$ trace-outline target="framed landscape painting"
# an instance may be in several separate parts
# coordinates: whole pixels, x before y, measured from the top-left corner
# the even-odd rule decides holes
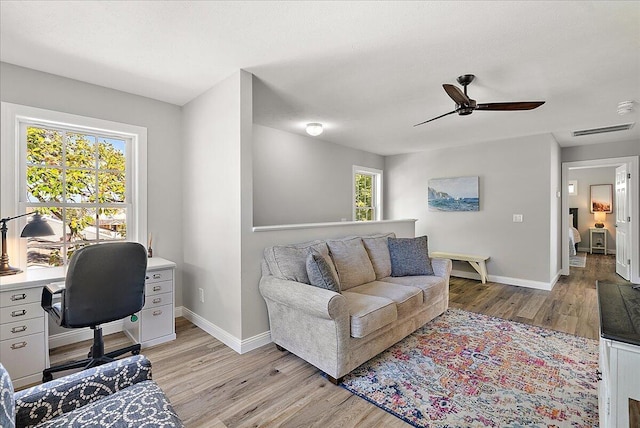
[[[608,213],[612,213],[612,184],[603,184],[599,185],[590,185],[590,197],[591,213],[600,212]]]
[[[470,176],[468,177],[459,177],[430,179],[428,183],[428,207],[429,211],[479,211],[479,176]]]

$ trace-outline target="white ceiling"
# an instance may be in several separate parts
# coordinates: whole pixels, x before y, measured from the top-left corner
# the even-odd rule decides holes
[[[326,132],[317,138],[386,155],[530,135],[551,133],[562,146],[621,141],[640,141],[640,124],[627,131],[588,137],[571,137],[571,131],[639,121],[640,109],[640,2],[535,1],[531,2],[328,2],[90,1],[0,1],[0,57],[2,61],[176,104],[185,104],[240,68],[254,73],[254,122],[302,135],[305,122],[324,122]],[[455,82],[457,75],[470,73],[478,76],[469,88],[470,96],[480,102],[545,100],[546,104],[534,111],[512,112],[477,111],[463,118],[454,114],[417,128],[412,125],[454,109],[441,84]],[[635,112],[622,116],[615,113],[619,101],[635,100]]]

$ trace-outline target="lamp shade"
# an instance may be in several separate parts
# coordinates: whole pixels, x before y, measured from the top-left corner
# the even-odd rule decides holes
[[[606,213],[604,212],[596,212],[594,213],[595,227],[599,228],[603,228],[604,226],[604,222],[606,219]]]
[[[55,234],[53,230],[46,220],[37,212],[33,214],[32,218],[22,230],[21,237],[37,237],[53,235]]]

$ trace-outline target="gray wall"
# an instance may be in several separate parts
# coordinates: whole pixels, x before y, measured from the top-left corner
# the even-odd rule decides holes
[[[187,104],[183,108],[183,201],[182,218],[183,222],[184,272],[183,303],[186,309],[203,318],[235,337],[242,337],[241,308],[241,219],[242,215],[241,198],[241,72],[237,72]],[[203,289],[205,302],[199,300],[199,287]]]
[[[578,207],[578,229],[581,236],[582,242],[577,245],[584,251],[588,250],[590,245],[589,238],[589,228],[594,226],[595,222],[594,218],[594,214],[590,212],[590,186],[600,184],[611,184],[615,193],[615,167],[600,167],[598,168],[590,168],[569,170],[568,180],[578,180],[578,194],[574,196],[568,195],[568,203],[571,208]],[[615,242],[615,214],[611,213],[606,215],[605,226],[607,230],[607,249],[615,252],[616,247]],[[615,198],[611,197],[614,203],[613,210],[615,211]]]
[[[0,63],[0,97],[2,101],[146,127],[148,142],[147,160],[148,164],[148,231],[153,233],[154,241],[153,247],[155,256],[172,260],[178,264],[176,275],[176,306],[182,306],[182,231],[181,214],[182,182],[180,173],[182,152],[181,147],[181,108],[178,106],[86,83],[5,63]]]
[[[640,140],[634,140],[616,143],[605,143],[561,148],[561,158],[562,162],[580,161],[611,158],[640,155]]]
[[[253,220],[255,226],[325,222],[334,222],[343,219],[352,220],[352,165],[359,165],[382,170],[384,166],[384,157],[324,141],[319,137],[307,137],[278,130],[260,125],[253,124]]]
[[[487,265],[489,274],[502,277],[513,283],[522,282],[536,286],[550,283],[559,271],[559,201],[555,192],[559,189],[559,150],[556,142],[549,134],[404,155],[390,156],[385,159],[387,218],[417,218],[416,235],[428,234],[430,250],[487,255],[491,257]],[[427,187],[429,179],[434,178],[479,175],[480,191],[480,212],[429,212],[427,205]],[[512,214],[524,214],[524,223],[512,223]],[[464,263],[455,263],[454,270],[470,270]]]

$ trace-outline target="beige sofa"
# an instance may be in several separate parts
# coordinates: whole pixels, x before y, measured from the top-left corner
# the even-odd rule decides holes
[[[444,312],[448,308],[451,261],[444,259],[430,259],[434,275],[402,276],[391,277],[391,259],[387,243],[389,237],[395,238],[394,234],[384,234],[270,247],[265,249],[259,290],[267,303],[270,322],[271,339],[280,349],[284,348],[317,367],[336,384],[346,374]],[[321,254],[337,277],[341,290],[338,292],[312,285],[306,269],[310,251]]]

